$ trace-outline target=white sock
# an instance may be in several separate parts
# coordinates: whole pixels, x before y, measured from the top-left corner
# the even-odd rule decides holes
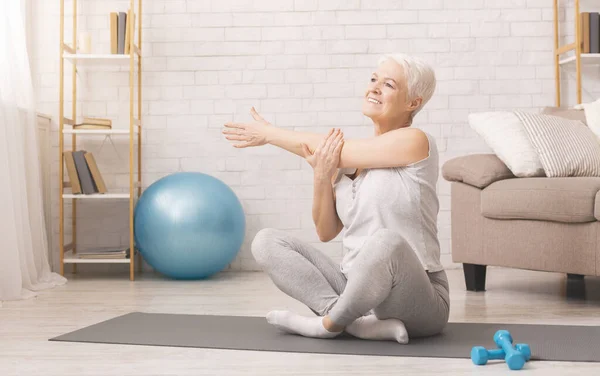
[[[345,331],[354,336],[359,338],[373,340],[393,340],[403,344],[407,344],[409,340],[407,331],[402,321],[397,319],[392,319],[380,320],[374,315],[360,317],[344,329]]]
[[[268,323],[273,325],[286,332],[314,338],[334,338],[342,332],[331,332],[324,328],[322,323],[323,317],[306,317],[287,311],[271,311],[266,316]]]

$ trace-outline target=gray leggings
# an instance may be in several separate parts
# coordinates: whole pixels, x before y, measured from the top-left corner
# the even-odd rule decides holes
[[[309,307],[312,311],[321,316],[329,315],[335,324],[346,326],[372,310],[378,319],[396,318],[403,321],[410,338],[433,335],[442,331],[448,321],[449,311],[449,287],[445,271],[430,273],[426,272],[415,253],[402,236],[390,230],[380,230],[367,240],[355,260],[347,278],[333,261],[314,247],[277,229],[263,229],[256,235],[251,247],[254,257],[280,290]]]

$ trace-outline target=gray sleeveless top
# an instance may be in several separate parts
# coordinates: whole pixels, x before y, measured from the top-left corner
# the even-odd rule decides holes
[[[438,176],[439,159],[437,146],[433,137],[426,133],[429,143],[429,155],[424,159],[407,166],[389,168],[365,169],[353,180],[346,174],[352,174],[356,169],[339,169],[334,185],[336,197],[336,209],[339,217],[344,226],[342,241],[343,247],[343,257],[340,270],[346,275],[366,239],[380,229],[384,228],[400,233],[412,247],[425,269],[431,273],[443,270],[440,260],[440,247],[437,231],[437,217],[439,209],[439,203],[436,191]]]

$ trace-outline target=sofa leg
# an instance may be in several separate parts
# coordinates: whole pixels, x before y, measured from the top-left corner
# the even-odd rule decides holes
[[[566,296],[568,299],[583,300],[587,299],[586,290],[586,286],[585,282],[584,275],[576,274],[571,274],[567,273],[566,290]]]
[[[468,264],[464,262],[463,267],[466,287],[468,291],[485,291],[486,273],[486,265]]]

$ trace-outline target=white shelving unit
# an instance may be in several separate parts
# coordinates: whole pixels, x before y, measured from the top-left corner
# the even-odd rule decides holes
[[[142,56],[140,47],[142,43],[142,0],[137,0],[137,8],[133,0],[129,0],[129,8],[133,12],[138,26],[136,31],[134,23],[128,21],[127,26],[129,35],[137,36],[136,40],[132,38],[128,54],[89,54],[77,53],[77,8],[78,0],[73,0],[72,18],[73,24],[72,45],[65,44],[65,0],[60,0],[60,65],[59,72],[60,78],[59,105],[59,188],[59,228],[60,274],[64,275],[64,264],[72,264],[75,272],[77,264],[90,264],[107,263],[130,264],[129,271],[130,280],[134,280],[135,253],[131,251],[130,258],[84,258],[78,255],[76,234],[77,204],[78,200],[129,200],[129,250],[135,250],[133,218],[135,202],[141,195],[141,148],[142,126],[141,116],[142,110]],[[77,150],[78,137],[99,136],[107,137],[118,136],[129,136],[129,192],[109,192],[101,194],[74,194],[66,191],[71,185],[65,178],[64,156],[65,148],[64,136],[71,136],[72,151]],[[83,65],[91,73],[96,66],[112,65],[129,72],[129,123],[127,127],[106,129],[73,129],[77,116],[77,76],[78,68]],[[65,101],[65,62],[72,66],[72,108],[70,118],[66,117],[64,109]],[[72,217],[71,226],[72,242],[65,245],[65,223],[64,200],[71,200]],[[137,85],[137,103],[135,103],[134,89]],[[135,153],[137,152],[137,165],[133,166]],[[137,68],[137,80],[134,78]],[[133,179],[137,173],[137,179]]]

